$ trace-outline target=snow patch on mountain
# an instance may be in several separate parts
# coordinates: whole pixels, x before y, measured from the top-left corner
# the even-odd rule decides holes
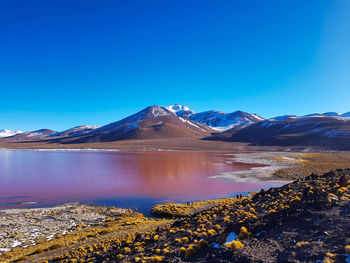
[[[192,110],[188,107],[184,105],[178,104],[172,104],[174,105],[166,106],[165,108],[179,117],[189,117],[191,115],[195,113],[196,112]]]
[[[21,131],[13,131],[5,129],[1,129],[0,132],[0,138],[4,138],[13,136],[17,134],[24,133]]]
[[[236,127],[243,127],[253,123],[258,122],[263,120],[263,118],[255,114],[250,114],[242,111],[238,111],[231,113],[223,113],[225,112],[210,110],[212,111],[207,111],[190,115],[190,119],[199,123],[209,126],[218,131],[224,131]]]
[[[191,121],[187,119],[185,119],[181,117],[179,117],[182,122],[187,123],[193,126],[194,127],[195,127],[205,132],[207,130],[202,129],[202,128],[195,124]]]

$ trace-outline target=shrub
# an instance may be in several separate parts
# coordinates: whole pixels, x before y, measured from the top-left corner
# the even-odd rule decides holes
[[[309,245],[311,243],[307,241],[301,241],[296,243],[296,247],[298,248],[305,245]]]
[[[242,240],[243,239],[245,239],[249,237],[249,233],[246,227],[242,226],[240,229],[240,234],[239,232],[238,238]]]
[[[204,248],[208,246],[208,242],[202,239],[198,242],[198,246],[201,248]]]
[[[128,247],[124,247],[123,250],[125,253],[128,253],[132,250]]]
[[[186,251],[185,256],[185,258],[189,258],[194,257],[197,253],[197,252],[194,247],[193,245],[189,245],[189,246]]]
[[[228,248],[235,250],[242,249],[244,247],[243,243],[239,242],[241,241],[235,240],[234,241],[226,243],[225,247],[226,246]]]
[[[346,253],[349,255],[350,255],[350,245],[346,245],[345,248]]]
[[[181,255],[185,255],[186,251],[186,248],[185,247],[181,247],[180,249],[180,253]]]
[[[211,230],[208,230],[208,235],[210,236],[214,236],[216,233],[217,232],[213,229],[209,229]]]
[[[189,238],[188,237],[184,237],[180,240],[184,243],[188,243],[189,242]]]

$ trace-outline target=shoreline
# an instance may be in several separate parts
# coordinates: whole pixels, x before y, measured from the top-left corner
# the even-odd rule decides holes
[[[260,167],[252,167],[246,170],[227,172],[221,173],[208,177],[209,178],[227,180],[232,182],[241,183],[259,183],[263,182],[282,185],[291,182],[291,180],[281,178],[275,175],[277,171],[288,168],[294,168],[299,166],[304,160],[299,155],[291,153],[281,152],[253,152],[249,153],[227,154],[234,156],[227,159],[227,163],[232,163],[237,162],[247,164],[260,164],[264,166]]]

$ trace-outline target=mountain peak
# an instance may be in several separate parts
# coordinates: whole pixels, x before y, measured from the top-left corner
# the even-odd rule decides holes
[[[180,104],[174,104],[165,107],[166,109],[179,117],[184,117],[188,118],[191,115],[195,113],[195,112],[188,107],[184,105]]]
[[[154,118],[162,116],[175,115],[174,113],[163,107],[161,107],[157,105],[152,105],[137,113],[135,114],[139,115],[141,119]]]

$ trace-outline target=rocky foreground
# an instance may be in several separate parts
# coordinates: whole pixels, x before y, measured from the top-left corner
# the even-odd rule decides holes
[[[99,232],[99,238],[89,243],[78,244],[45,253],[29,254],[16,261],[41,262],[165,262],[324,262],[350,262],[350,179],[350,169],[340,169],[321,175],[314,174],[281,187],[253,193],[249,196],[240,198],[229,198],[212,201],[206,201],[190,204],[166,204],[157,206],[152,209],[153,213],[169,219],[161,219],[152,221],[148,228],[131,228],[126,232],[121,228],[111,229],[105,233]],[[144,223],[149,221],[141,215],[135,216],[128,215],[120,226],[137,225],[135,218]],[[113,231],[125,234],[117,236],[105,235]]]

